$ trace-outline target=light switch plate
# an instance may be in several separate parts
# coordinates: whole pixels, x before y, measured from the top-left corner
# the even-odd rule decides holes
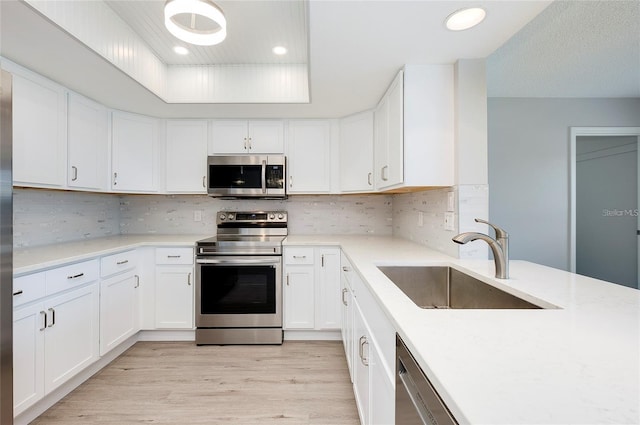
[[[447,195],[447,211],[453,212],[454,210],[455,212],[455,199],[454,192],[448,192]]]
[[[448,231],[454,231],[455,229],[454,223],[455,217],[455,216],[453,212],[445,212],[444,217],[444,229]]]

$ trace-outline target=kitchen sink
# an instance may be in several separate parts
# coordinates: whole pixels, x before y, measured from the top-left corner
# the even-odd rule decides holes
[[[444,266],[378,266],[380,270],[419,307],[426,309],[540,309],[541,307],[517,297],[450,267]]]

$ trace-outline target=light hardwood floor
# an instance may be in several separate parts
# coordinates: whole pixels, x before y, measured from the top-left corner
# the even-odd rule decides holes
[[[134,346],[39,417],[33,424],[218,424],[324,424],[328,425],[359,424],[357,412],[342,343],[323,342],[286,342],[281,346],[197,346],[193,343],[175,342],[138,342]]]

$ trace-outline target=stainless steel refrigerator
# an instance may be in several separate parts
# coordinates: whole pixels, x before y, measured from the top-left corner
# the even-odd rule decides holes
[[[12,232],[13,220],[12,187],[12,82],[11,75],[5,71],[0,70],[0,424],[13,424],[13,355],[12,320],[13,254],[13,236]]]

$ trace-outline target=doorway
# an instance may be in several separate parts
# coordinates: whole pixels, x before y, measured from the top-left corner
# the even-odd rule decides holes
[[[571,271],[580,274],[635,288],[640,288],[638,279],[639,275],[638,218],[638,164],[640,128],[571,128]]]

